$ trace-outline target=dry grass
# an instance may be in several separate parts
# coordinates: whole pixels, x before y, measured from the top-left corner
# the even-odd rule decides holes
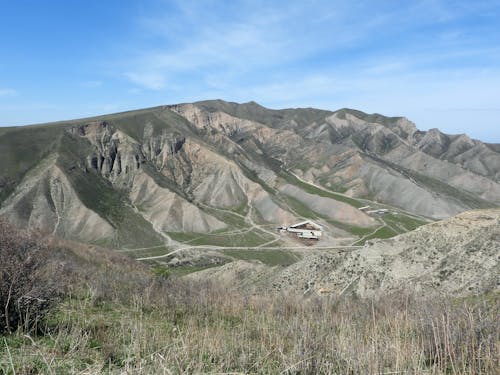
[[[67,251],[58,253],[71,286],[66,290],[64,300],[58,304],[34,331],[21,327],[16,332],[0,337],[0,373],[12,374],[37,373],[70,374],[121,373],[165,374],[218,373],[320,374],[497,374],[500,368],[499,357],[500,348],[499,295],[492,295],[458,300],[444,296],[422,301],[402,293],[370,300],[352,298],[316,297],[305,299],[299,296],[282,294],[252,295],[228,291],[212,284],[187,282],[180,279],[156,277],[146,267],[119,255],[95,248],[76,247],[68,243]]]
[[[56,300],[62,285],[55,254],[51,252],[47,243],[39,236],[23,231],[17,231],[10,225],[0,218],[0,333],[15,330],[22,325],[25,330],[33,328],[37,323],[48,311],[50,307]]]
[[[132,293],[128,301],[124,301],[122,291],[114,298],[107,288],[104,296],[91,285],[85,294],[74,295],[59,306],[46,321],[42,334],[28,336],[22,331],[6,338],[2,350],[2,366],[7,373],[12,366],[18,373],[31,372],[34,367],[43,373],[94,373],[98,372],[121,373],[225,373],[378,374],[400,373],[459,374],[497,374],[499,369],[500,331],[498,318],[499,298],[455,301],[447,299],[418,302],[409,297],[393,296],[375,300],[302,299],[291,295],[253,296],[229,294],[211,285],[154,281],[140,293]]]

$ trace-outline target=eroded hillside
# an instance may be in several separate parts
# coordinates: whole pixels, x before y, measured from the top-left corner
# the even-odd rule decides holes
[[[312,109],[270,110],[252,102],[239,105],[218,100],[154,108],[86,119],[51,124],[3,129],[0,135],[0,155],[2,162],[0,173],[0,214],[20,227],[34,228],[63,237],[122,249],[139,258],[159,256],[186,246],[266,246],[289,247],[298,245],[293,241],[276,234],[275,227],[305,218],[315,220],[324,226],[328,234],[320,246],[359,245],[372,238],[396,236],[432,220],[446,218],[469,209],[493,207],[500,203],[500,154],[497,147],[461,136],[447,136],[435,130],[419,132],[414,124],[403,118],[391,118],[344,109],[335,112]],[[390,210],[387,216],[368,215],[358,208],[368,206]]]

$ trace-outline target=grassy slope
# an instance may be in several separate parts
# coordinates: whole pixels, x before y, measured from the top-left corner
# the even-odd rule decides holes
[[[2,174],[1,179],[7,182],[0,189],[0,202],[9,195],[14,187],[28,170],[32,168],[45,156],[50,152],[59,152],[58,164],[65,173],[84,205],[91,209],[111,223],[117,230],[117,235],[111,242],[103,243],[110,246],[135,245],[155,245],[163,242],[161,238],[155,233],[150,224],[132,210],[129,203],[125,192],[117,190],[93,170],[85,170],[82,161],[82,155],[87,155],[91,153],[90,146],[86,141],[71,136],[63,131],[69,126],[82,122],[80,119],[79,121],[13,128],[0,135],[0,156],[2,160]],[[114,116],[105,116],[110,119]]]
[[[244,246],[252,247],[261,245],[274,239],[268,234],[257,229],[253,229],[249,231],[244,230],[240,233],[230,234],[221,231],[209,234],[193,233],[187,233],[169,232],[169,236],[178,241],[189,243],[189,245],[198,246],[208,245],[209,246],[214,246],[229,247],[233,246],[237,247]]]
[[[288,182],[303,189],[305,191],[311,194],[318,195],[318,196],[330,198],[334,200],[348,204],[356,208],[363,207],[365,204],[354,198],[347,197],[347,196],[330,191],[317,188],[316,186],[312,185],[300,180],[294,176],[288,173],[282,173],[281,176]]]
[[[257,260],[269,266],[288,266],[297,262],[301,258],[299,254],[289,251],[282,250],[276,249],[278,250],[221,250],[220,252],[223,254],[239,260]]]
[[[376,114],[368,114],[364,112],[354,109],[344,108],[335,112],[339,118],[344,118],[345,120],[345,115],[348,114],[352,115],[367,122],[372,123],[377,123],[386,126],[393,124],[402,118],[400,117],[389,117],[375,113]]]
[[[21,180],[27,171],[36,166],[39,161],[50,153],[57,145],[62,132],[60,128],[55,126],[48,126],[44,127],[9,128],[0,134],[0,158],[1,162],[0,177],[0,204],[12,192],[15,187]]]
[[[498,294],[484,295],[461,299],[443,296],[421,299],[404,293],[372,299],[340,298],[329,296],[306,298],[291,294],[251,295],[203,282],[185,282],[156,269],[152,270],[115,253],[100,249],[69,245],[58,260],[67,266],[65,275],[71,282],[62,299],[33,331],[21,328],[13,333],[0,335],[0,373],[111,373],[372,373],[495,374],[500,364],[496,355],[500,333],[498,312],[500,301]],[[268,258],[263,261],[279,264],[283,259]]]

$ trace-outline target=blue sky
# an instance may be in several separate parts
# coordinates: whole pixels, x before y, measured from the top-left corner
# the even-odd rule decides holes
[[[16,125],[68,119],[158,105],[216,98],[240,102],[253,100],[272,108],[309,106],[333,110],[346,107],[393,116],[402,115],[414,121],[421,130],[436,127],[450,133],[465,133],[486,141],[500,143],[500,1],[448,1],[444,0],[386,1],[298,1],[124,0],[0,1],[0,125]]]

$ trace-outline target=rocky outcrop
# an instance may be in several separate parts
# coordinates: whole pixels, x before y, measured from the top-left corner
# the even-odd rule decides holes
[[[144,160],[144,156],[140,151],[140,145],[133,139],[124,133],[116,129],[106,122],[102,121],[100,122],[93,122],[69,129],[69,132],[85,139],[93,146],[93,152],[86,156],[87,167],[96,170],[104,177],[114,182],[121,177],[133,175],[139,169],[141,164]]]

